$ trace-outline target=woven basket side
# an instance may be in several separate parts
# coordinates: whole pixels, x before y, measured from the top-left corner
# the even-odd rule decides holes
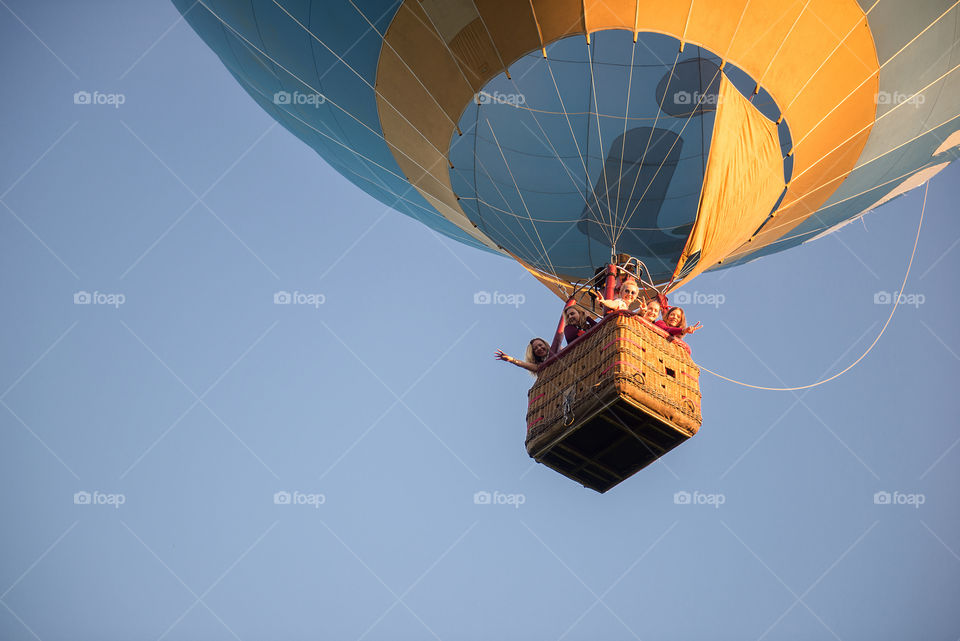
[[[665,339],[657,328],[627,314],[617,314],[580,339],[542,369],[537,381],[528,393],[527,434],[528,449],[537,441],[547,439],[620,395],[632,399],[634,403],[676,425],[692,436],[703,422],[700,411],[699,370],[684,349]]]

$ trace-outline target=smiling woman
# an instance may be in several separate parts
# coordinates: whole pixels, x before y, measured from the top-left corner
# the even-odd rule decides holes
[[[525,357],[523,361],[518,360],[506,354],[501,350],[497,349],[494,355],[496,359],[516,365],[527,370],[535,376],[539,375],[540,366],[547,360],[550,351],[550,347],[543,338],[534,338],[529,342],[525,351]]]
[[[702,423],[700,410],[699,369],[682,348],[667,340],[665,332],[625,312],[614,312],[582,338],[540,367],[538,379],[528,394],[526,449],[532,458],[590,489],[603,493],[652,463],[697,433]]]
[[[617,315],[554,360],[545,340],[533,339],[522,362],[497,350],[495,357],[528,369],[545,386],[528,420],[554,426],[573,421],[604,451],[628,437],[644,444],[647,456],[596,464],[595,477],[571,476],[603,492],[692,435],[701,425],[698,371],[680,337],[694,330],[670,308],[661,327],[654,327],[665,295],[707,271],[735,265],[821,237],[933,175],[960,155],[960,146],[947,142],[960,117],[960,75],[949,51],[960,41],[953,18],[934,0],[909,4],[876,2],[865,11],[855,0],[813,0],[789,4],[774,0],[651,3],[644,0],[599,2],[434,0],[338,0],[321,2],[174,0],[185,17],[259,106],[323,156],[339,172],[379,200],[461,243],[512,257],[565,302],[589,288],[597,273],[627,255],[638,270],[614,292],[612,277],[596,300]],[[561,470],[559,445],[529,424],[528,453]],[[641,283],[651,300],[638,320],[621,316],[637,305]],[[614,336],[588,354],[579,351],[609,332]],[[610,420],[628,427],[627,432],[604,433]]]
[[[923,172],[899,178],[937,154],[931,172],[951,159],[960,136],[945,136],[959,101],[939,78],[960,62],[956,38],[960,1],[858,0],[867,21],[838,24],[848,4],[813,1],[613,0],[453,0],[204,0],[173,3],[0,1],[3,152],[0,158],[0,481],[0,640],[96,639],[562,639],[958,639],[960,460],[954,392],[959,377],[960,163],[929,184],[925,226],[907,286],[902,279],[923,206],[916,190],[828,239],[733,271],[705,273],[668,297],[712,332],[694,337],[700,380],[679,351],[635,317],[613,316],[589,334],[576,307],[597,316],[589,294],[577,298],[566,322],[573,343],[534,378],[489,359],[499,346],[521,361],[532,336],[554,339],[562,304],[497,249],[475,251],[480,233],[548,268],[597,261],[596,287],[605,290],[609,213],[634,214],[618,242],[667,253],[692,234],[689,194],[703,191],[695,165],[709,161],[723,110],[717,68],[769,122],[830,87],[811,83],[792,108],[778,93],[781,58],[806,42],[791,35],[819,28],[841,40],[873,38],[883,92],[859,164],[807,222],[777,241],[786,246],[910,188]],[[478,89],[446,117],[424,92],[421,101],[455,167],[436,165],[478,227],[459,228],[428,200],[443,196],[432,177],[410,184],[420,138],[384,140],[376,90],[395,102],[380,59],[391,55],[409,90],[464,82],[446,46]],[[791,393],[761,393],[705,375],[707,365],[734,379],[784,388],[829,377],[864,353],[895,309],[881,343],[836,383]],[[647,445],[656,453],[692,432],[694,388],[704,397],[699,431],[602,496],[536,459],[601,488],[627,473]],[[594,388],[628,426],[647,423],[645,442],[602,417],[588,430]],[[744,14],[732,48],[702,38],[704,20],[731,37]],[[832,50],[793,61],[806,81]],[[810,323],[811,300],[843,322]],[[777,129],[800,141],[798,115],[787,115]],[[408,120],[429,135],[416,111],[402,110],[390,137]],[[863,66],[842,43],[836,53],[851,73]],[[645,271],[632,264],[644,301],[652,298]],[[401,29],[414,13],[425,25],[419,37]],[[768,56],[751,67],[740,42]],[[408,50],[429,46],[436,56],[416,62]],[[650,412],[629,404],[645,392]],[[825,120],[850,117],[841,105]]]

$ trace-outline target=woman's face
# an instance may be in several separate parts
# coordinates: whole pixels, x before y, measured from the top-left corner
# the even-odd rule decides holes
[[[673,308],[668,314],[666,318],[666,322],[669,326],[674,327],[679,327],[682,321],[683,316],[681,311],[677,308]]]
[[[582,318],[581,311],[574,307],[570,307],[564,312],[564,316],[567,323],[573,325],[580,325]]]
[[[649,321],[655,321],[659,315],[660,311],[660,303],[654,300],[648,302],[643,318]]]
[[[639,293],[639,289],[637,285],[631,281],[622,285],[620,289],[620,297],[625,303],[629,304],[636,300]]]
[[[545,341],[537,339],[532,342],[532,347],[534,355],[540,358],[546,357],[549,352],[549,345],[547,345]]]

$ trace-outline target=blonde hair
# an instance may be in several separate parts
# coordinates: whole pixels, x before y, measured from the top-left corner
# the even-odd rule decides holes
[[[539,361],[533,352],[533,343],[538,340],[544,343],[549,351],[550,344],[542,338],[536,337],[529,341],[525,353],[525,361],[529,363],[539,365],[549,358],[549,354],[541,359]]]
[[[567,314],[571,309],[577,312],[578,318],[577,326],[578,326],[586,321],[588,317],[587,311],[579,306],[577,305],[572,305],[564,309],[563,315],[565,320]]]
[[[618,293],[621,292],[624,287],[631,284],[637,288],[639,299],[640,288],[639,283],[632,277],[627,276],[623,279],[617,289]]]

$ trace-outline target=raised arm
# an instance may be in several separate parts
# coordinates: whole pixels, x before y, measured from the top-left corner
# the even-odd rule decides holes
[[[614,310],[623,310],[623,305],[621,299],[612,299],[614,300],[607,299],[598,293],[592,292],[596,298],[598,303],[607,308]]]
[[[690,326],[686,328],[685,327],[684,334],[691,334],[696,331],[702,328],[702,324],[698,321],[694,326]]]
[[[511,363],[527,370],[533,373],[538,373],[539,368],[536,364],[530,363],[516,359],[506,354],[501,350],[496,350],[494,355],[496,359]]]

